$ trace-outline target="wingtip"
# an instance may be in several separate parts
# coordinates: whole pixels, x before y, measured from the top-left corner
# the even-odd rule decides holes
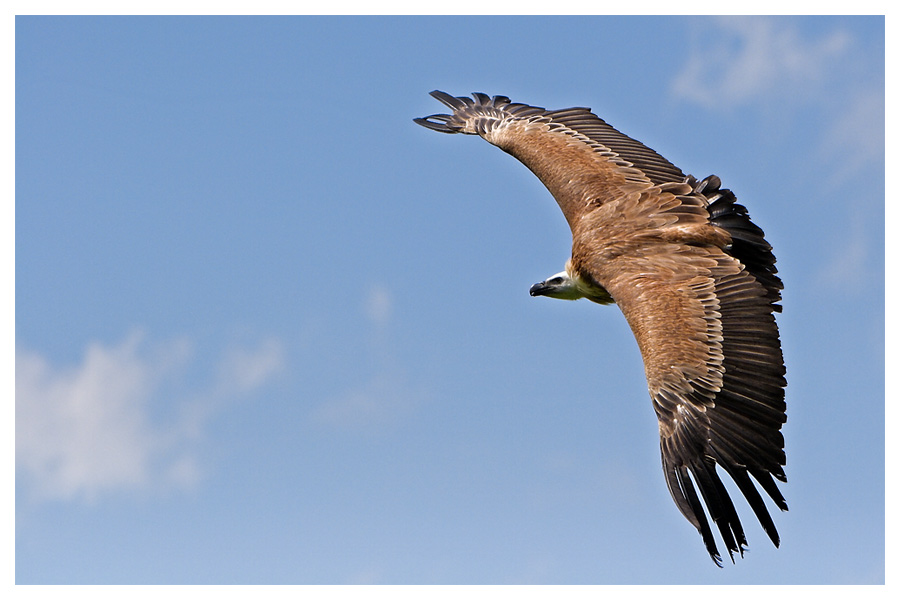
[[[456,133],[457,130],[448,125],[447,121],[450,117],[450,115],[435,114],[426,117],[414,118],[413,121],[417,124],[432,130],[444,133]],[[432,121],[432,119],[436,119],[436,121]]]

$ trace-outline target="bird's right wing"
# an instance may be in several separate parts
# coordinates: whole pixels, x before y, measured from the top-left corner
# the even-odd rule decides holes
[[[415,119],[416,123],[436,131],[478,135],[514,156],[534,172],[554,196],[573,230],[585,212],[630,190],[641,189],[663,182],[684,182],[685,174],[656,152],[613,128],[586,108],[579,107],[553,111],[523,104],[513,103],[506,97],[475,93],[472,97],[454,97],[438,90],[430,94],[452,109],[453,114],[441,114]]]

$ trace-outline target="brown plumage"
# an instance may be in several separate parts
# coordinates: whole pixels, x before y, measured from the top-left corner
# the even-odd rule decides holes
[[[785,420],[785,371],[774,312],[780,312],[781,286],[770,245],[731,192],[713,175],[699,182],[647,147],[612,128],[585,107],[551,111],[481,94],[457,98],[436,90],[430,94],[454,111],[414,120],[419,124],[439,132],[477,134],[517,158],[536,174],[555,197],[572,231],[573,247],[565,272],[532,287],[532,294],[571,299],[586,297],[601,304],[616,302],[631,326],[643,357],[650,395],[659,423],[663,469],[670,492],[682,514],[697,528],[711,557],[721,567],[721,559],[703,504],[719,531],[731,559],[747,547],[739,517],[718,473],[717,465],[734,480],[774,545],[779,546],[779,535],[753,478],[782,511],[788,508],[774,480],[786,481],[784,443],[780,429]]]

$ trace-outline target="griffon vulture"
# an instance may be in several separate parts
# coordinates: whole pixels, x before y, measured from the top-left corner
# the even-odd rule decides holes
[[[783,512],[788,507],[774,480],[786,482],[784,442],[780,427],[786,422],[785,371],[774,312],[780,312],[782,283],[776,273],[775,258],[762,230],[751,222],[747,211],[714,175],[698,181],[646,146],[614,129],[586,108],[551,110],[512,102],[506,97],[475,93],[471,99],[435,91],[430,94],[453,111],[416,119],[416,123],[438,132],[476,134],[520,160],[544,183],[559,205],[573,233],[572,253],[563,271],[530,288],[531,295],[574,300],[583,297],[600,304],[617,303],[631,327],[642,355],[652,404],[658,418],[663,471],[669,491],[682,514],[698,530],[710,556],[721,567],[721,558],[703,504],[721,536],[731,559],[747,546],[744,530],[717,468],[731,476],[775,546],[779,546],[779,534],[753,479]]]

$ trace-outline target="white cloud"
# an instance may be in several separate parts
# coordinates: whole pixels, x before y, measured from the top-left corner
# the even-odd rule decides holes
[[[38,353],[17,349],[16,364],[16,460],[19,473],[37,498],[93,500],[106,493],[134,490],[181,488],[195,484],[201,473],[197,458],[199,433],[220,398],[236,393],[246,393],[266,382],[282,365],[280,345],[270,339],[254,351],[234,348],[221,363],[228,376],[208,392],[174,397],[177,414],[161,424],[158,412],[174,399],[163,394],[160,388],[177,389],[191,357],[190,343],[180,340],[147,349],[141,333],[132,333],[119,345],[88,344],[80,366],[54,366]]]
[[[727,109],[763,98],[779,101],[794,101],[815,96],[821,83],[832,73],[834,60],[845,54],[850,45],[850,38],[844,31],[835,31],[818,39],[806,40],[787,20],[764,17],[724,17],[704,22],[703,30],[696,33],[696,39],[685,67],[673,80],[672,89],[675,96],[711,109]]]

